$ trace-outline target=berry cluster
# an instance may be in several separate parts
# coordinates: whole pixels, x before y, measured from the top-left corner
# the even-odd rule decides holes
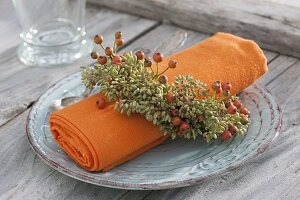
[[[152,59],[146,55],[141,51],[125,53],[122,56],[117,53],[118,48],[124,44],[124,40],[121,32],[116,32],[113,48],[103,46],[103,36],[97,34],[94,39],[95,43],[101,46],[105,55],[99,56],[98,52],[92,52],[90,56],[98,62],[92,67],[86,67],[82,73],[82,82],[90,89],[97,85],[101,86],[101,92],[111,101],[115,101],[115,110],[122,113],[129,115],[133,113],[138,113],[144,116],[148,120],[159,127],[166,134],[170,134],[173,139],[177,137],[191,138],[195,139],[200,134],[208,141],[219,138],[225,140],[229,139],[236,134],[242,135],[246,132],[250,122],[249,117],[250,113],[242,104],[237,96],[230,96],[232,85],[227,82],[215,81],[212,86],[212,91],[207,88],[206,84],[194,79],[190,76],[176,76],[174,83],[168,83],[168,77],[164,74],[167,70],[176,68],[178,63],[174,60],[170,60],[167,67],[161,70],[159,65],[164,59],[163,53],[157,52],[154,53]],[[96,102],[99,109],[105,109],[105,100],[101,98]]]
[[[242,125],[247,125],[249,122],[249,118],[250,113],[247,108],[243,107],[241,101],[237,98],[236,97],[233,101],[229,100],[224,102],[226,103],[224,104],[227,109],[228,114],[234,115],[238,113],[241,117],[240,121]],[[230,91],[232,87],[231,83],[227,82],[225,82],[215,81],[212,86],[213,91],[213,95],[222,93],[224,97],[228,97],[230,95]],[[232,125],[230,126],[221,135],[221,139],[226,140],[230,139],[232,136],[238,132],[238,128],[236,126]]]

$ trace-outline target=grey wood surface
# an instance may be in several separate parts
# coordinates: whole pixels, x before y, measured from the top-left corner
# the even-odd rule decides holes
[[[139,191],[119,190],[96,186],[78,181],[62,174],[47,166],[31,149],[25,133],[26,119],[30,108],[39,95],[55,82],[67,75],[79,70],[80,64],[92,62],[88,58],[80,62],[69,66],[58,68],[49,68],[27,67],[21,64],[16,57],[15,49],[19,42],[18,35],[19,30],[10,3],[0,2],[0,35],[16,43],[1,41],[0,46],[0,181],[0,199],[148,199],[300,199],[300,144],[299,132],[300,128],[299,104],[300,98],[300,61],[296,58],[282,55],[265,50],[266,55],[269,61],[269,73],[258,81],[267,86],[277,99],[284,111],[282,133],[269,150],[253,161],[217,178],[202,184],[184,188],[158,191]],[[169,54],[189,46],[210,36],[208,35],[183,29],[170,25],[104,9],[97,7],[88,7],[87,28],[90,35],[101,33],[111,41],[110,34],[117,30],[122,30],[129,42],[123,51],[131,49],[157,49]],[[10,26],[11,31],[4,28]],[[7,13],[11,16],[6,18]]]
[[[262,47],[282,53],[295,56],[300,57],[300,46],[298,45],[300,41],[300,20],[299,3],[294,3],[297,1],[269,0],[216,0],[212,1],[208,0],[145,0],[88,0],[91,2],[114,9],[158,20],[169,21],[178,26],[210,34],[221,31],[233,33],[244,37],[252,39],[259,43]]]

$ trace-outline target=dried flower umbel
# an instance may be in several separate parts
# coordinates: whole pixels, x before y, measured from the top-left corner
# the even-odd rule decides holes
[[[212,92],[209,92],[206,84],[192,78],[192,76],[176,76],[174,83],[168,83],[168,77],[163,74],[166,70],[177,68],[177,62],[171,59],[165,69],[159,70],[159,64],[164,58],[162,53],[156,51],[153,55],[153,62],[141,50],[135,53],[131,52],[120,55],[117,53],[118,47],[124,45],[124,40],[120,31],[115,34],[115,40],[113,48],[109,47],[104,48],[103,43],[103,36],[99,35],[95,35],[95,43],[100,45],[104,49],[104,54],[100,55],[95,51],[90,56],[98,62],[92,67],[85,67],[82,73],[82,80],[86,87],[91,89],[95,86],[101,86],[101,92],[111,101],[115,101],[115,110],[122,113],[126,113],[128,116],[134,113],[138,113],[142,115],[149,121],[158,126],[166,134],[170,134],[173,139],[178,136],[190,139],[201,135],[208,141],[220,138],[224,140],[230,139],[234,135],[241,135],[245,134],[250,122],[249,117],[250,113],[242,104],[236,95],[229,97],[232,86],[227,82],[215,81],[212,86]],[[105,99],[99,99],[96,105],[101,109],[105,109]]]

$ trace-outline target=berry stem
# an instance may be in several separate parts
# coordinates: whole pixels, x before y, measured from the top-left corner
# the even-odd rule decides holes
[[[105,49],[102,43],[100,45],[105,52]]]
[[[158,74],[158,63],[156,63],[156,77]]]
[[[113,49],[113,53],[116,53],[116,39],[114,40]]]
[[[216,99],[216,92],[217,91],[213,90],[212,97],[213,100]]]
[[[154,74],[154,71],[152,67],[150,67],[151,70]]]
[[[167,67],[164,71],[157,75],[160,76],[161,75],[169,69],[171,67]]]
[[[116,46],[114,50],[115,55],[116,54],[118,50],[118,46]]]

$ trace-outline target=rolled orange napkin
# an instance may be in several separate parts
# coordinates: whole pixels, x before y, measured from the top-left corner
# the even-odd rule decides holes
[[[99,110],[95,103],[99,96],[104,97],[99,94],[90,97],[82,101],[68,107],[58,112],[51,114],[50,119],[50,129],[55,140],[66,153],[77,163],[82,167],[89,171],[107,171],[115,166],[133,158],[164,141],[166,139],[158,127],[144,119],[144,117],[138,114],[134,114],[129,117],[114,111],[114,106],[112,102],[103,109]]]
[[[114,111],[112,103],[103,109],[98,109],[94,102],[100,97],[100,93],[68,107],[60,111],[51,114],[49,121],[51,131],[55,140],[66,153],[79,165],[89,171],[106,171],[120,164],[137,156],[163,142],[167,137],[154,125],[139,114],[133,114],[129,117]],[[178,61],[178,66],[176,69],[167,71],[168,76],[172,81],[176,75],[192,75],[193,77],[209,84],[216,80],[222,80],[231,82],[233,86],[232,93],[237,93],[251,84],[267,71],[267,61],[261,49],[252,41],[243,39],[229,34],[221,33],[217,34],[192,47],[167,58],[165,62],[169,59],[174,59]]]

